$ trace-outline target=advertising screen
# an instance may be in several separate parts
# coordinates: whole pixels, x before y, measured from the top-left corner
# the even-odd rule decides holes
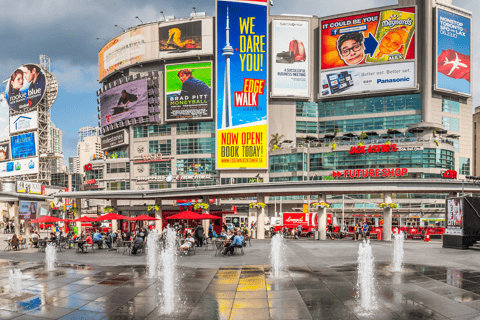
[[[8,79],[5,94],[6,100],[9,107],[15,111],[25,112],[36,107],[46,92],[46,78],[44,73],[40,66],[33,64],[25,64],[14,71]]]
[[[37,194],[40,195],[42,194],[42,185],[41,183],[22,181],[17,181],[17,193]]]
[[[34,156],[36,155],[36,148],[35,133],[27,133],[11,137],[11,149],[12,159],[22,158]]]
[[[9,146],[9,142],[8,141],[0,144],[0,161],[10,160]]]
[[[248,169],[267,168],[267,109],[268,95],[267,72],[267,0],[234,2],[230,1],[217,0],[216,10],[217,34],[217,76],[216,80],[217,86],[216,99],[217,103],[216,164],[218,169],[235,169],[244,168]]]
[[[207,18],[205,19],[198,19],[186,21],[182,21],[162,22],[159,27],[158,32],[159,36],[158,43],[159,59],[168,59],[182,57],[209,55],[213,55],[213,18]]]
[[[39,160],[36,156],[36,158],[26,159],[21,159],[12,161],[2,162],[0,164],[0,177],[6,177],[22,175],[29,174],[37,174],[39,169]]]
[[[436,62],[436,89],[441,90],[458,93],[469,96],[471,95],[471,85],[470,78],[471,68],[470,64],[471,48],[471,18],[466,17],[437,8],[437,15],[436,19],[437,23],[436,30],[437,40],[436,53],[437,57]]]
[[[309,67],[310,63],[309,48],[309,22],[298,20],[273,20],[273,56],[272,60],[273,64],[273,77],[272,92],[274,96],[286,96],[309,97],[309,86],[310,72]]]
[[[10,134],[12,134],[23,131],[37,129],[38,127],[38,121],[37,112],[36,111],[23,114],[10,117]]]
[[[158,39],[156,37],[158,24],[153,24],[134,29],[122,34],[108,42],[99,52],[98,56],[99,64],[99,81],[109,74],[119,69],[127,67],[127,66],[149,60],[153,60],[158,58],[158,52],[155,44]]]
[[[128,135],[127,135],[125,130],[121,130],[121,131],[113,133],[114,134],[107,135],[101,138],[101,148],[104,149],[109,149],[128,144]]]
[[[446,205],[446,225],[445,234],[454,235],[458,235],[463,236],[463,198],[451,198],[446,200],[447,204]]]
[[[28,220],[35,219],[36,217],[37,208],[38,204],[37,202],[21,201],[20,200],[19,207],[19,219],[22,220]]]
[[[148,104],[147,81],[146,79],[140,79],[119,85],[100,94],[101,120],[101,125],[102,127],[119,121],[148,115]]]
[[[416,87],[415,74],[415,62],[405,62],[390,64],[365,66],[349,69],[338,69],[321,73],[321,92],[322,96],[337,96],[346,94],[370,92],[375,91],[396,90]]]
[[[387,10],[347,16],[321,21],[321,70],[327,70],[340,67],[350,67],[396,61],[415,60],[415,6],[407,8],[398,8]]]
[[[212,119],[212,61],[206,62],[202,62],[186,64],[165,65],[165,121]]]

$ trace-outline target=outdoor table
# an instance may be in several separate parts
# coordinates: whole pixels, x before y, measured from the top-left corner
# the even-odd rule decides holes
[[[3,240],[7,242],[7,246],[4,250],[4,251],[8,251],[12,250],[12,248],[10,240]]]

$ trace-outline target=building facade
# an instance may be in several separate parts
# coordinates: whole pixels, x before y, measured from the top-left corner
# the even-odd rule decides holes
[[[62,172],[62,161],[63,157],[62,144],[62,133],[61,129],[57,128],[55,124],[51,120],[48,130],[48,149],[49,159],[50,173],[58,173]]]
[[[479,159],[480,155],[478,154],[479,146],[480,141],[478,141],[477,137],[480,137],[480,107],[476,107],[475,109],[475,113],[473,115],[473,145],[472,143],[473,149],[472,147],[473,155],[473,170],[472,174],[476,176],[480,175],[480,168],[478,167],[480,158]]]
[[[97,128],[90,126],[85,126],[87,127],[82,127],[78,130],[79,138],[79,142],[83,142],[85,137],[98,136],[98,128]]]

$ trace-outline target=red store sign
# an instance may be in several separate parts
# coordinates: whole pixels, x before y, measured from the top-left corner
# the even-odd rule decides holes
[[[388,145],[384,144],[385,145],[374,145],[368,146],[368,150],[366,146],[352,146],[349,151],[349,154],[355,154],[376,153],[382,153],[397,152],[397,146],[396,144],[392,144]]]
[[[450,179],[457,179],[457,172],[453,170],[448,170],[443,173],[443,178]]]
[[[342,172],[338,171],[332,171],[332,177],[335,178],[341,177],[353,179],[354,178],[384,178],[403,177],[408,175],[408,168],[386,168],[382,169],[355,169],[351,170],[347,169]]]
[[[93,180],[86,180],[84,183],[84,185],[92,185],[96,183],[98,181],[95,179],[91,179]]]

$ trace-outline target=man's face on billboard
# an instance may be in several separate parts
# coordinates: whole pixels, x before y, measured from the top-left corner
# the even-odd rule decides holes
[[[32,71],[31,71],[27,68],[25,68],[25,73],[24,71],[25,79],[28,81],[26,82],[31,82],[34,78],[35,74],[35,70],[37,69],[32,69]]]
[[[179,76],[180,79],[182,83],[186,81],[187,79],[188,81],[189,75],[184,74],[186,73],[181,73]]]
[[[358,64],[362,62],[365,56],[364,50],[365,50],[363,44],[359,43],[355,40],[351,39],[344,42],[341,46],[340,56],[343,61],[348,65],[354,65]]]

